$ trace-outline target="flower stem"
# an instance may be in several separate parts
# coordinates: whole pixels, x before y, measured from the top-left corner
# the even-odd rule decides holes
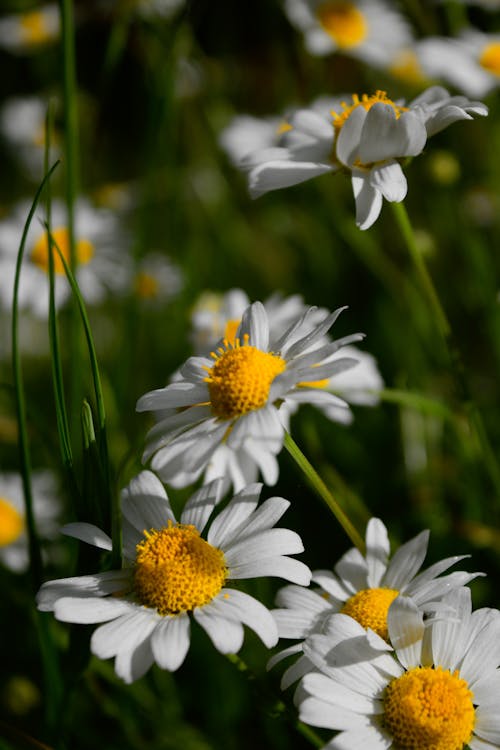
[[[364,554],[365,546],[363,539],[346,514],[340,506],[322,479],[294,441],[289,433],[285,432],[285,439],[284,444],[290,455],[303,472],[311,486],[313,487],[326,504],[342,527],[354,545]]]
[[[483,458],[489,474],[498,494],[500,495],[500,466],[487,434],[481,414],[471,394],[459,348],[455,344],[450,324],[442,306],[439,297],[426,266],[421,253],[418,248],[412,226],[403,202],[391,204],[395,218],[403,236],[419,277],[423,291],[436,317],[438,328],[447,350],[450,362],[450,369],[454,378],[459,397],[465,409],[471,430],[475,434],[482,451]]]

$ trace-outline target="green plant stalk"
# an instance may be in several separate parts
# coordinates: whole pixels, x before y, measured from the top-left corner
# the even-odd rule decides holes
[[[121,531],[119,507],[117,494],[111,491],[109,459],[109,455],[107,446],[106,419],[103,395],[96,352],[91,329],[83,299],[76,280],[55,239],[52,236],[51,240],[60,258],[77,304],[81,318],[87,343],[96,400],[99,431],[99,450],[104,478],[105,488],[105,495],[109,501],[111,512],[112,550],[111,561],[112,565],[119,565],[121,561]]]
[[[365,553],[365,544],[363,538],[354,526],[347,515],[340,506],[324,482],[297,445],[288,432],[285,432],[285,438],[284,445],[291,456],[302,471],[310,484],[326,504],[350,539],[355,546],[359,549],[361,553]]]
[[[443,339],[450,361],[450,369],[454,378],[459,397],[465,409],[472,432],[476,435],[489,474],[498,495],[500,496],[500,467],[490,442],[480,413],[471,394],[460,352],[454,341],[451,327],[422,256],[417,246],[413,229],[403,202],[398,203],[392,202],[391,206],[397,223],[404,238],[421,283],[422,289],[434,313],[439,331]]]

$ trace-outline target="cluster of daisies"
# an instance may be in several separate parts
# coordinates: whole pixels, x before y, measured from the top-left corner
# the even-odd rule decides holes
[[[357,747],[432,750],[483,750],[500,747],[497,699],[500,682],[500,612],[491,608],[472,611],[468,584],[482,573],[447,572],[467,555],[445,558],[422,570],[430,533],[424,531],[399,548],[391,558],[387,529],[376,517],[367,524],[365,548],[348,550],[332,569],[313,571],[294,556],[305,550],[297,532],[277,525],[291,502],[277,495],[260,502],[262,484],[247,479],[261,472],[267,485],[277,480],[276,458],[292,413],[302,402],[316,405],[331,419],[350,414],[349,400],[373,404],[381,380],[374,362],[352,345],[362,337],[356,333],[333,341],[327,333],[340,313],[305,306],[299,297],[248,304],[245,293],[236,289],[223,297],[208,293],[193,309],[195,355],[186,361],[167,386],[140,397],[137,409],[153,411],[156,423],[149,433],[144,459],[151,463],[121,491],[122,565],[119,569],[51,581],[42,585],[37,597],[38,607],[64,622],[96,625],[90,643],[91,652],[100,659],[114,658],[116,674],[128,684],[144,675],[154,664],[171,672],[180,668],[189,650],[192,626],[200,626],[221,654],[236,654],[243,645],[245,625],[253,630],[269,650],[281,639],[294,641],[270,657],[268,669],[292,658],[282,675],[282,689],[296,684],[294,698],[301,722],[335,732],[325,747],[343,749]],[[243,580],[273,576],[289,582],[277,593],[277,609],[271,609],[242,589]],[[77,522],[62,527],[65,534],[110,553],[113,540],[91,523]],[[204,482],[178,513],[173,510],[164,482],[184,488],[203,474]],[[362,378],[345,381],[342,373],[364,371]],[[228,485],[233,484],[237,493],[227,500]],[[205,352],[216,339],[210,356]]]

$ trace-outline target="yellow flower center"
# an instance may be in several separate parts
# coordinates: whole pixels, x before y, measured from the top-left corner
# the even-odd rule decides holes
[[[425,82],[427,79],[421,67],[417,56],[413,50],[404,50],[398,54],[393,62],[390,66],[389,71],[393,76],[406,82],[412,84],[419,84]]]
[[[473,694],[469,689],[466,681],[460,678],[458,671],[453,673],[438,666],[437,668],[425,667],[414,668],[392,681],[388,686],[385,693],[383,721],[385,727],[393,736],[395,745],[402,750],[461,750],[470,741],[475,721],[475,712],[473,704]]]
[[[216,359],[215,364],[208,370],[209,374],[205,380],[208,384],[212,413],[222,419],[233,419],[264,406],[268,399],[272,381],[286,368],[286,362],[280,356],[262,351],[247,344],[249,335],[245,335],[244,345],[240,346],[239,338],[235,342],[234,347],[228,340],[224,340],[224,348],[220,347],[217,353],[210,355]]]
[[[489,72],[497,76],[500,76],[500,42],[493,42],[485,46],[479,59],[479,64]]]
[[[286,121],[282,121],[277,128],[276,133],[279,137],[280,136],[288,132],[293,129],[293,126],[289,123]]]
[[[329,34],[340,48],[346,49],[358,46],[365,40],[368,34],[368,25],[364,15],[353,3],[333,0],[328,0],[318,5],[316,11],[319,22],[328,35]]]
[[[348,599],[342,608],[341,612],[351,617],[361,624],[365,628],[370,628],[382,638],[389,641],[387,622],[387,618],[389,607],[399,593],[396,589],[373,588],[360,591]]]
[[[31,253],[31,261],[45,271],[48,272],[49,260],[49,244],[47,231],[38,238],[33,246]],[[52,235],[64,258],[69,265],[70,255],[70,250],[69,233],[66,227],[58,227],[52,231]],[[84,238],[76,242],[76,256],[77,264],[87,264],[92,258],[94,254],[94,247],[92,243]],[[57,251],[53,248],[54,270],[56,274],[64,275],[64,267]]]
[[[170,521],[168,527],[143,532],[147,538],[136,546],[137,551],[134,584],[135,595],[143,605],[156,609],[160,615],[173,615],[192,610],[208,603],[219,593],[225,582],[227,573],[223,552],[201,539],[198,530],[192,525],[174,525]]]
[[[371,95],[364,94],[360,97],[356,94],[352,94],[352,104],[348,105],[345,101],[341,103],[343,112],[338,113],[334,111],[331,112],[334,120],[333,125],[338,132],[355,108],[362,106],[367,112],[374,104],[381,103],[392,106],[397,119],[403,112],[408,111],[407,107],[400,106],[388,98],[385,91],[377,90],[375,94]]]
[[[20,24],[23,41],[25,44],[32,45],[38,45],[50,40],[52,34],[46,22],[46,19],[43,13],[39,11],[33,11],[23,14],[20,20]]]
[[[135,291],[138,297],[142,299],[152,299],[158,296],[159,288],[158,280],[150,274],[143,272],[138,272],[135,278]]]
[[[24,529],[24,518],[8,499],[0,497],[0,547],[9,545],[16,541],[22,533]]]

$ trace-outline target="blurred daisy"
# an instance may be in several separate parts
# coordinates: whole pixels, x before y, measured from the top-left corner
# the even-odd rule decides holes
[[[190,622],[192,618],[205,630],[220,653],[237,653],[242,646],[245,624],[255,631],[267,647],[273,647],[278,638],[276,626],[269,610],[252,596],[227,585],[231,582],[254,577],[273,576],[304,583],[310,579],[310,571],[304,564],[287,556],[303,551],[302,541],[295,532],[274,526],[290,504],[282,498],[270,498],[258,507],[260,485],[249,486],[233,498],[211,523],[203,537],[209,518],[220,495],[220,481],[205,485],[189,499],[177,523],[163,485],[153,473],[144,471],[131,481],[122,494],[124,569],[45,583],[37,595],[38,608],[44,611],[53,611],[58,620],[85,624],[104,623],[92,635],[91,651],[101,659],[115,657],[115,672],[128,683],[140,678],[154,662],[164,669],[174,671],[183,663],[190,645]],[[65,533],[104,549],[111,550],[111,539],[91,524],[75,523],[65,527]]]
[[[422,67],[428,75],[446,81],[468,96],[484,97],[500,85],[500,33],[487,34],[476,29],[467,29],[458,38],[438,37],[430,37],[419,42],[419,57]]]
[[[498,712],[498,697],[500,690],[500,612],[484,608],[471,613],[470,590],[462,588],[445,595],[443,602],[449,610],[449,616],[437,618],[424,626],[423,615],[411,600],[401,596],[392,606],[389,626],[391,641],[394,646],[394,655],[382,652],[383,644],[367,636],[356,622],[339,614],[331,618],[325,635],[313,635],[303,649],[319,671],[304,676],[296,696],[301,721],[314,726],[340,731],[325,747],[341,750],[358,747],[430,750],[493,750],[500,747],[500,728]]]
[[[334,571],[321,570],[313,572],[312,579],[319,587],[315,589],[306,589],[299,586],[286,586],[278,592],[277,603],[281,608],[273,610],[280,638],[301,639],[301,642],[276,654],[270,661],[269,668],[291,654],[302,654],[303,639],[314,633],[322,632],[328,618],[335,613],[342,613],[353,618],[364,628],[372,631],[385,641],[389,641],[388,618],[391,606],[399,595],[409,598],[424,613],[448,592],[465,585],[481,574],[456,571],[445,576],[440,574],[469,555],[448,557],[419,572],[427,552],[429,531],[424,531],[400,547],[389,561],[390,547],[386,528],[380,519],[371,518],[366,528],[366,553],[364,557],[357,548],[350,549],[335,566]],[[283,690],[313,668],[307,656],[302,656],[284,672],[282,683]]]
[[[297,184],[313,177],[342,168],[350,173],[356,205],[356,222],[360,229],[368,229],[379,216],[383,200],[401,202],[406,195],[408,185],[400,164],[405,158],[421,154],[428,138],[457,120],[472,119],[473,114],[485,116],[488,112],[486,105],[458,96],[452,98],[443,87],[435,86],[425,91],[406,106],[403,102],[394,102],[381,90],[372,95],[353,95],[351,104],[344,102],[337,111],[332,111],[330,121],[304,109],[294,113],[289,122],[290,128],[281,147],[259,151],[247,156],[240,166],[248,172],[250,193],[254,198],[272,190]],[[295,137],[295,143],[289,139],[293,133]]]
[[[16,572],[23,572],[27,570],[29,565],[28,539],[26,533],[24,493],[21,474],[13,472],[0,474],[0,562],[8,568]],[[32,484],[33,506],[38,535],[42,541],[55,538],[59,529],[58,518],[60,511],[60,505],[55,477],[50,471],[42,470],[32,471]]]
[[[396,50],[409,44],[412,36],[409,26],[401,14],[389,3],[384,0],[285,0],[285,10],[291,22],[303,33],[306,47],[311,54],[321,56],[337,51],[362,60],[372,65],[384,67],[393,56]]]
[[[94,208],[86,199],[81,199],[76,203],[75,218],[76,254],[78,263],[76,277],[85,300],[90,304],[100,303],[109,293],[125,290],[129,277],[129,261],[124,252],[124,241],[118,222],[113,214],[105,210]],[[25,249],[25,262],[22,270],[19,293],[20,309],[28,309],[38,317],[48,317],[48,241],[47,232],[40,222],[45,219],[45,210],[39,207],[32,221],[28,232]],[[9,310],[12,305],[14,273],[20,241],[30,205],[24,202],[17,205],[11,216],[0,223],[0,296],[2,305]],[[65,258],[69,261],[69,238],[66,208],[62,202],[54,199],[51,210],[52,234]],[[70,288],[65,277],[63,265],[59,257],[55,254],[54,263],[56,279],[55,297],[58,308],[70,297]]]
[[[135,0],[135,11],[138,15],[148,19],[162,19],[167,20],[174,16],[180,8],[182,8],[185,4],[185,0]]]
[[[133,292],[138,299],[147,304],[163,305],[178,294],[182,287],[182,275],[180,269],[162,253],[152,252],[143,257],[138,263],[133,279]]]
[[[56,3],[43,6],[24,13],[7,15],[0,17],[0,47],[14,53],[22,54],[36,50],[57,40],[60,35],[60,16],[58,7]]]
[[[45,121],[47,109],[47,101],[37,96],[28,96],[24,97],[13,97],[4,102],[0,111],[0,131],[4,139],[12,148],[12,153],[20,162],[28,175],[33,179],[40,180],[43,174],[45,141]],[[51,165],[59,155],[58,137],[52,134],[52,142],[49,161]]]
[[[163,480],[177,486],[183,486],[196,480],[207,467],[218,447],[223,445],[230,451],[251,450],[255,461],[266,479],[277,479],[277,455],[283,446],[284,430],[278,411],[280,405],[304,403],[347,406],[341,398],[315,386],[319,382],[353,366],[357,362],[349,357],[326,361],[344,345],[362,339],[362,334],[355,334],[324,344],[322,339],[340,314],[341,308],[327,316],[311,330],[309,320],[317,311],[309,307],[271,347],[269,319],[262,303],[256,302],[246,309],[232,341],[226,340],[208,357],[192,357],[180,368],[180,380],[141,396],[137,405],[137,411],[162,412],[160,421],[148,432],[144,457]]]

